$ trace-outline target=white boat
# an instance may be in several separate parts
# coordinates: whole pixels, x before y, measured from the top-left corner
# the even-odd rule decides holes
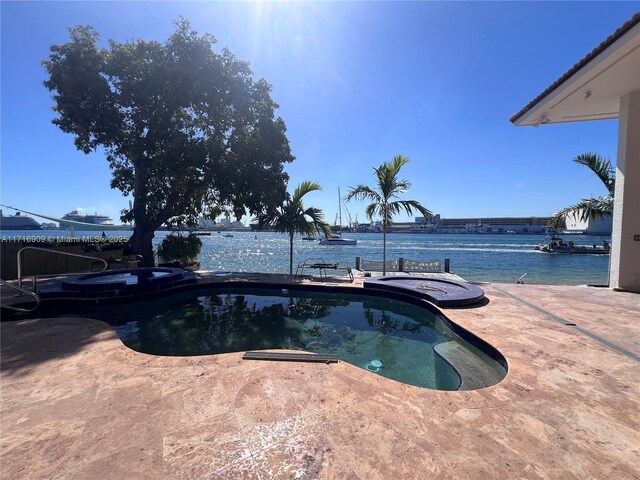
[[[101,215],[97,214],[97,212],[93,215],[80,213],[78,210],[74,210],[66,214],[62,218],[62,220],[69,220],[73,222],[77,222],[94,225],[98,227],[114,227],[113,220],[109,217],[105,215]],[[66,229],[69,229],[72,223],[67,223],[61,222],[61,226]]]
[[[340,189],[338,189],[339,205],[339,231],[338,235],[333,235],[319,241],[319,245],[357,245],[357,239],[346,239],[342,237],[342,222],[341,211],[342,199],[340,193]]]
[[[334,236],[320,240],[319,244],[322,245],[357,245],[357,239],[346,239],[339,236]]]

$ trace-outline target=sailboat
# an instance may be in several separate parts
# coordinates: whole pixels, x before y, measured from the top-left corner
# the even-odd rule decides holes
[[[338,235],[333,235],[319,241],[319,245],[357,245],[357,239],[346,239],[342,237],[342,220],[341,211],[342,199],[340,193],[340,189],[338,189],[339,209],[339,230]]]

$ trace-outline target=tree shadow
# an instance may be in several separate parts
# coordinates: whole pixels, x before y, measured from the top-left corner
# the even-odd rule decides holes
[[[72,356],[85,349],[90,345],[113,339],[113,329],[106,323],[92,319],[67,317],[59,318],[44,318],[4,321],[0,322],[0,364],[3,377],[20,377],[25,376],[40,365],[51,362],[52,371],[59,367],[58,361]]]

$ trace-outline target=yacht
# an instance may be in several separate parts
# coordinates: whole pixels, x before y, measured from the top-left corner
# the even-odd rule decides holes
[[[335,235],[330,237],[320,240],[319,245],[356,245],[358,240],[354,239],[346,239]]]

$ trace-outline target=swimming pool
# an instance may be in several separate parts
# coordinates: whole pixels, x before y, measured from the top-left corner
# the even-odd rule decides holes
[[[506,362],[502,363],[464,340],[451,329],[451,324],[439,313],[418,305],[388,297],[332,292],[233,287],[219,288],[210,287],[158,298],[153,301],[103,307],[94,316],[111,324],[125,345],[137,351],[157,355],[184,356],[217,354],[250,350],[285,349],[337,355],[339,359],[376,374],[415,386],[444,390],[473,389],[497,383],[506,375]],[[465,373],[457,365],[473,364],[474,378],[464,378]]]
[[[197,279],[195,274],[179,268],[154,267],[108,270],[104,272],[72,276],[60,281],[47,285],[41,286],[38,292],[42,300],[85,299],[98,302],[105,299],[111,302],[114,298],[121,297],[127,298],[133,296],[158,293],[172,288],[196,283]]]

